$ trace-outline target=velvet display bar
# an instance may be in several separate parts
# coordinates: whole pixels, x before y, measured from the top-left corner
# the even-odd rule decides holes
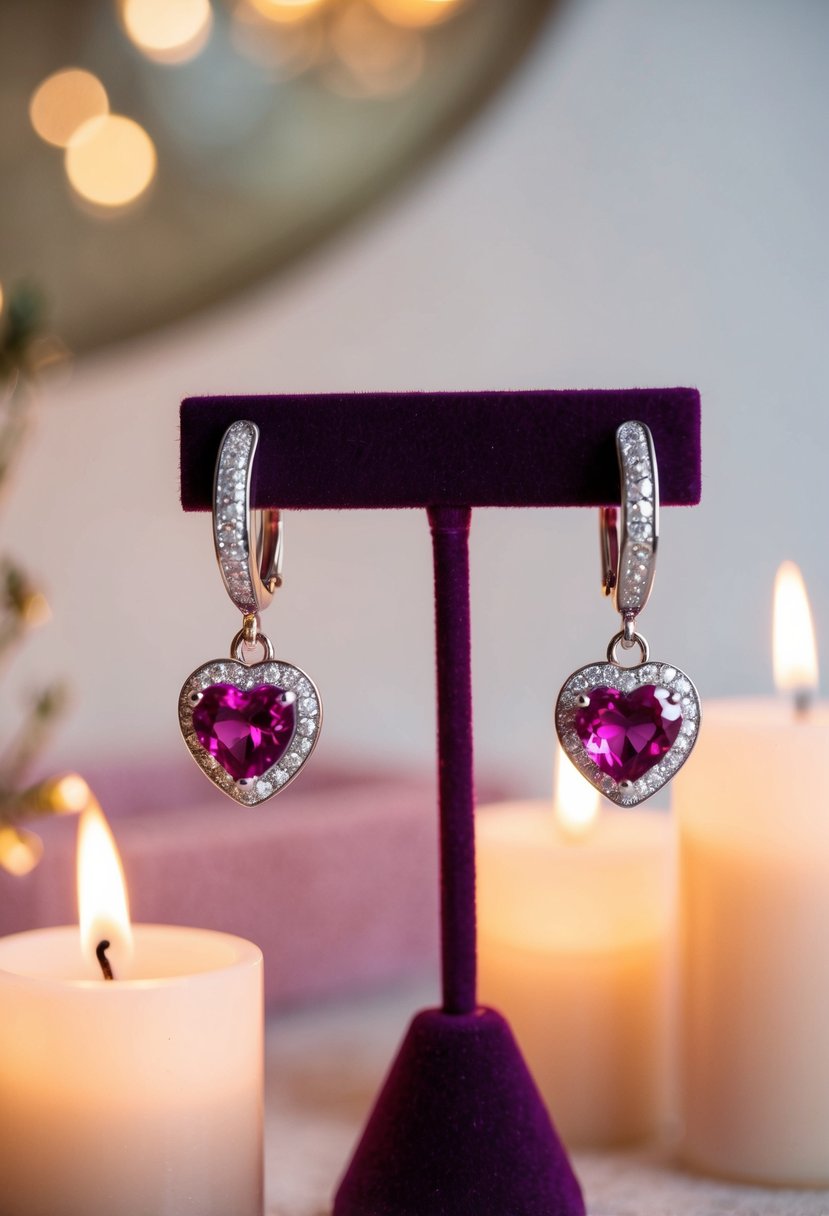
[[[699,393],[689,388],[579,391],[190,398],[182,406],[182,501],[186,510],[210,509],[215,459],[224,431],[235,419],[252,419],[261,430],[251,495],[254,505],[287,508],[427,508],[434,555],[440,817],[443,1005],[415,1016],[334,1199],[336,1216],[585,1216],[579,1184],[508,1026],[497,1012],[476,1007],[474,804],[468,535],[472,506],[599,506],[620,502],[614,431],[620,423],[634,418],[651,427],[659,462],[661,503],[692,506],[700,492]]]
[[[293,509],[394,508],[444,506],[599,506],[618,502],[618,474],[614,436],[617,425],[635,418],[651,428],[659,464],[662,505],[694,505],[700,498],[700,411],[698,391],[688,388],[655,389],[449,393],[391,393],[205,397],[186,398],[181,409],[181,493],[184,510],[210,510],[215,457],[224,431],[235,419],[248,418],[261,428],[253,482],[253,505]]]

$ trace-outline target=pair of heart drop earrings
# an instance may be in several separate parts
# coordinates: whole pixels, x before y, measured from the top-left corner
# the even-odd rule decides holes
[[[296,777],[314,750],[322,721],[322,705],[317,687],[304,671],[283,659],[275,659],[272,643],[259,627],[259,615],[282,582],[283,526],[279,510],[251,511],[250,487],[259,430],[251,421],[236,421],[226,431],[219,450],[214,479],[213,531],[216,556],[227,594],[242,615],[241,627],[232,640],[229,658],[211,660],[186,679],[179,697],[179,723],[187,746],[204,773],[231,798],[244,805],[257,805],[281,791]],[[699,698],[691,680],[676,665],[650,660],[648,643],[637,630],[637,618],[647,602],[653,581],[658,532],[659,492],[653,440],[647,425],[630,420],[618,428],[616,436],[622,492],[621,508],[603,508],[600,519],[604,592],[613,596],[622,624],[608,644],[606,659],[578,669],[566,681],[558,696],[554,720],[565,753],[585,778],[613,803],[633,807],[660,789],[684,763],[696,740],[700,717]],[[639,650],[640,663],[625,668],[617,660],[617,650]],[[260,646],[263,660],[248,662]]]

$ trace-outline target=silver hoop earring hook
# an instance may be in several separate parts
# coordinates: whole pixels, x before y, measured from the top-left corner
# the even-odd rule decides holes
[[[217,560],[228,595],[238,609],[245,615],[258,613],[269,605],[277,588],[282,585],[283,527],[280,510],[271,508],[252,512],[250,505],[251,483],[254,459],[259,437],[259,429],[253,422],[242,420],[233,423],[225,433],[220,446],[215,469],[213,505],[213,533]]]
[[[648,427],[641,422],[627,421],[617,429],[616,440],[621,486],[621,508],[603,508],[600,513],[600,534],[603,592],[614,596],[614,604],[623,618],[622,644],[628,649],[635,641],[635,618],[647,603],[653,583],[659,527],[659,495],[657,465],[652,435]]]

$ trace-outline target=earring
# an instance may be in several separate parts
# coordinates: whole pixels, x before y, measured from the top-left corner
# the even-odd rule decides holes
[[[615,804],[634,807],[660,789],[686,761],[696,741],[700,719],[700,700],[691,679],[675,665],[650,661],[648,643],[636,628],[637,616],[648,601],[653,581],[658,532],[659,497],[656,460],[651,432],[643,423],[628,421],[619,427],[616,434],[622,492],[621,509],[604,508],[600,516],[603,588],[606,595],[612,595],[623,625],[608,644],[606,660],[575,670],[559,692],[555,715],[556,728],[565,753],[586,779]],[[624,668],[617,662],[617,649],[639,648],[640,664]]]
[[[179,696],[179,721],[184,740],[200,768],[220,789],[242,805],[257,805],[284,789],[299,773],[315,747],[323,717],[319,691],[305,672],[284,660],[275,660],[271,642],[259,628],[259,612],[268,606],[282,581],[283,527],[279,510],[250,511],[251,474],[260,431],[254,423],[240,420],[229,427],[222,440],[215,471],[212,521],[216,556],[227,593],[242,616],[242,624],[231,643],[229,659],[216,659],[198,668],[186,680]],[[258,647],[263,649],[263,662],[247,662]]]

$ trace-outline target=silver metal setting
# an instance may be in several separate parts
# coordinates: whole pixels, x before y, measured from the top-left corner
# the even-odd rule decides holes
[[[267,607],[282,582],[283,529],[280,511],[273,509],[251,512],[250,495],[253,464],[260,431],[252,421],[240,420],[230,426],[223,437],[215,467],[213,507],[213,531],[216,556],[228,595],[242,614],[253,614]]]
[[[231,643],[230,652],[232,658],[239,662],[245,662],[245,650],[255,650],[257,646],[261,646],[263,650],[263,663],[272,662],[274,658],[274,648],[268,637],[256,628],[252,641],[247,638],[244,624],[234,637]]]
[[[638,645],[640,652],[641,663],[647,663],[649,658],[649,646],[643,635],[633,632],[629,640],[624,629],[616,633],[611,639],[607,648],[607,663],[618,665],[616,650],[620,642],[622,647]]]
[[[565,753],[582,775],[611,802],[624,807],[633,807],[650,797],[665,785],[686,761],[697,739],[701,716],[699,696],[691,679],[678,668],[667,663],[646,661],[627,669],[609,661],[583,667],[570,676],[559,694],[555,714],[556,728]],[[575,727],[575,720],[584,697],[601,688],[612,688],[628,694],[640,687],[649,685],[666,690],[670,704],[676,705],[681,721],[680,731],[671,748],[648,772],[634,781],[616,781],[600,769],[587,753]],[[637,636],[640,646],[645,641]]]
[[[285,789],[298,775],[315,748],[322,722],[322,702],[316,685],[304,671],[283,659],[267,661],[249,666],[233,658],[214,660],[198,668],[185,681],[179,696],[179,724],[185,743],[197,764],[216,786],[242,806],[256,806]],[[274,685],[284,690],[286,697],[296,700],[296,728],[290,744],[279,760],[258,777],[236,781],[202,745],[193,728],[193,711],[205,689],[219,684],[227,684],[241,690],[250,690],[264,684]],[[257,642],[270,644],[260,632]]]
[[[613,594],[615,606],[625,621],[632,621],[647,603],[653,582],[659,527],[659,495],[657,466],[652,436],[648,427],[641,422],[627,421],[617,429],[616,436],[621,488],[621,509],[605,508],[600,513],[600,535],[603,589],[606,595]]]

